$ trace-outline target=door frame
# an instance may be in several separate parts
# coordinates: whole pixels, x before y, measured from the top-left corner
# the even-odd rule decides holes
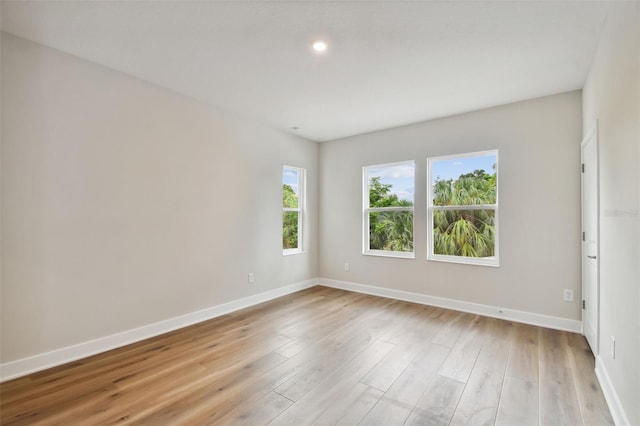
[[[584,166],[584,150],[586,145],[590,142],[595,143],[595,150],[596,156],[595,160],[596,186],[595,190],[596,206],[596,237],[597,243],[596,252],[596,263],[597,267],[595,292],[597,300],[592,304],[596,311],[595,320],[596,321],[595,328],[596,333],[595,342],[594,355],[598,356],[600,349],[600,190],[599,167],[599,154],[598,121],[597,118],[583,139],[580,146],[581,152],[581,165]],[[584,231],[585,233],[584,178],[584,174],[581,169],[581,270],[581,281],[582,300],[585,300],[585,271],[587,266],[586,261],[586,244],[582,237]],[[585,311],[581,302],[582,335],[586,335],[584,326],[585,318]]]

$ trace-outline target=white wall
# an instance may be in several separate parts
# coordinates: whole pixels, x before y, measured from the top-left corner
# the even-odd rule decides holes
[[[640,236],[639,215],[640,193],[639,157],[640,133],[640,2],[618,3],[611,9],[600,40],[599,46],[583,91],[584,129],[585,135],[597,118],[599,125],[600,179],[600,304],[601,311],[599,360],[612,385],[629,424],[640,425]],[[611,336],[616,338],[616,359],[611,356]]]
[[[315,277],[317,273],[316,258],[317,144],[225,114],[194,100],[94,64],[3,33],[2,40],[2,220],[1,359],[3,363],[123,331]],[[281,176],[283,164],[305,167],[308,173],[307,253],[283,258],[281,246]],[[247,285],[247,273],[255,272],[255,285]]]
[[[320,226],[319,277],[536,313],[574,320],[580,320],[580,186],[581,92],[572,92],[324,143],[320,145],[320,186],[319,207]],[[500,250],[500,268],[426,261],[426,157],[478,151],[499,148]],[[362,255],[362,166],[405,160],[416,160],[415,221],[416,259],[385,258]],[[562,300],[562,288],[575,290],[575,302],[569,303]],[[351,272],[344,272],[344,262],[350,262]]]

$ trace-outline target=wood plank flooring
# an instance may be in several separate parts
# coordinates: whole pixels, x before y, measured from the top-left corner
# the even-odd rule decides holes
[[[476,425],[613,425],[611,417],[594,374],[594,359],[583,337],[579,335],[448,310],[317,286],[288,296],[128,346],[0,384],[0,419],[2,425],[216,424],[223,425]]]

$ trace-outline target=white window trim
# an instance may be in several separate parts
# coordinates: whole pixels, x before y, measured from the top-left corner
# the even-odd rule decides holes
[[[303,219],[306,208],[306,169],[293,166],[284,165],[282,169],[283,176],[287,169],[295,171],[298,173],[298,208],[283,208],[282,211],[285,212],[293,211],[298,212],[298,247],[291,249],[283,249],[282,252],[283,256],[295,255],[304,253],[304,221]],[[282,199],[282,193],[280,198]]]
[[[415,196],[413,206],[409,207],[395,207],[373,208],[369,208],[369,185],[367,171],[368,168],[379,167],[383,166],[390,167],[413,164],[415,168],[415,160],[371,165],[363,167],[363,230],[363,255],[385,257],[415,259]],[[414,220],[413,221],[414,249],[412,252],[406,252],[379,250],[373,250],[369,248],[370,239],[369,236],[369,213],[376,211],[409,211],[413,213]],[[414,183],[415,181],[415,169],[414,170]]]
[[[427,260],[454,263],[495,267],[499,267],[499,234],[500,230],[499,221],[499,187],[500,183],[499,164],[499,152],[496,148],[495,150],[490,150],[427,158]],[[496,159],[496,172],[497,176],[496,187],[496,203],[483,205],[443,206],[433,206],[432,163],[438,161],[488,155],[495,155]],[[433,212],[436,210],[494,210],[495,232],[495,245],[494,250],[495,254],[493,257],[479,258],[459,256],[439,255],[433,253]]]

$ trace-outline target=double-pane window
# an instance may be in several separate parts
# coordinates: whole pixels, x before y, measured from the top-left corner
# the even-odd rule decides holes
[[[369,166],[363,168],[364,189],[363,194],[363,219],[364,224],[363,254],[414,258],[414,209],[415,165],[413,161],[406,162]]]
[[[427,162],[428,176],[428,259],[463,263],[498,266],[498,152],[494,150],[466,154],[429,158]]]
[[[283,254],[290,254],[301,253],[303,250],[302,240],[303,232],[303,218],[304,206],[305,184],[305,170],[300,168],[288,166],[283,166],[283,189],[282,193],[283,199],[283,223],[282,228],[283,250]]]

